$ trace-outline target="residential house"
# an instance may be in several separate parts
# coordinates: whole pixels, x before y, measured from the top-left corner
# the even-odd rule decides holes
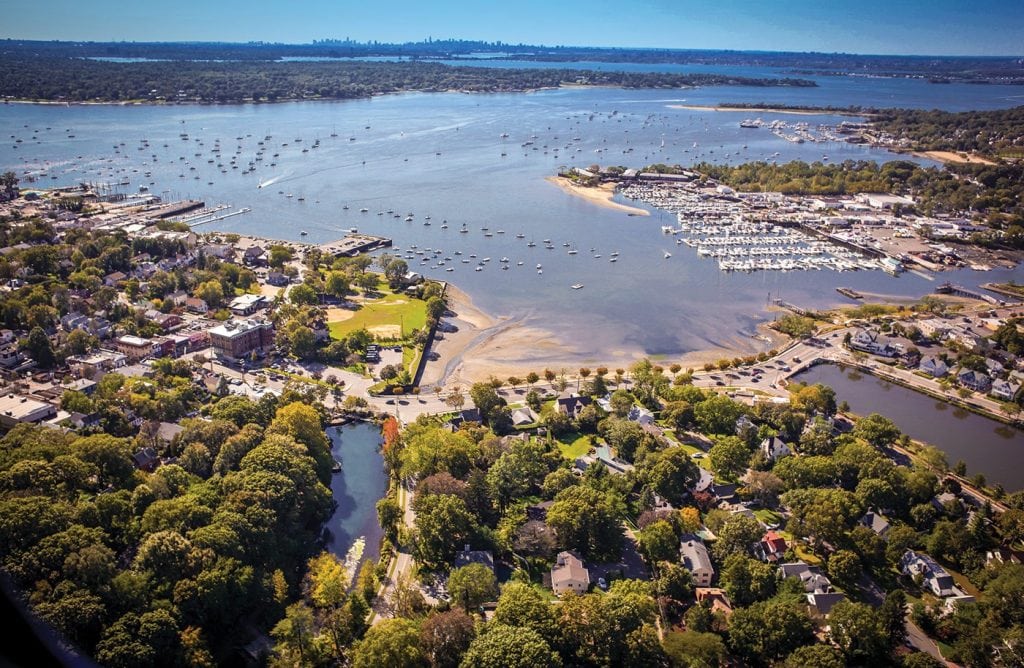
[[[159,465],[160,461],[154,449],[147,447],[135,453],[132,457],[133,462],[137,468],[144,471],[151,472]]]
[[[835,605],[846,599],[845,594],[838,592],[810,592],[806,594],[807,602],[813,612],[823,617],[827,617]]]
[[[556,411],[564,414],[573,419],[576,418],[581,410],[592,403],[591,398],[586,396],[572,395],[556,399]]]
[[[654,414],[645,408],[637,406],[631,407],[627,416],[628,420],[636,422],[643,426],[655,424]]]
[[[194,297],[189,297],[185,299],[184,306],[190,312],[200,314],[204,314],[209,311],[209,307],[206,301],[200,298]]]
[[[936,357],[930,357],[923,359],[919,366],[920,370],[935,378],[941,378],[946,376],[949,372],[949,368],[942,360]]]
[[[470,545],[466,544],[464,550],[456,553],[453,565],[454,568],[460,568],[474,563],[483,565],[493,573],[495,569],[493,555],[490,551],[478,550],[471,550]]]
[[[535,423],[538,419],[529,407],[523,407],[512,412],[512,421],[513,425],[519,427]]]
[[[903,574],[913,578],[918,576],[922,577],[922,585],[938,597],[945,597],[954,596],[957,592],[952,576],[929,555],[907,550],[901,559],[900,569]]]
[[[1005,380],[997,379],[992,382],[990,394],[995,398],[1006,401],[1012,401],[1020,389],[1020,384],[1015,383]]]
[[[72,369],[79,377],[94,380],[98,380],[107,373],[121,368],[127,365],[128,361],[127,356],[119,352],[108,350],[100,350],[94,353],[83,356],[69,357],[68,362]]]
[[[895,357],[899,354],[897,349],[892,346],[887,340],[880,338],[876,332],[861,329],[854,333],[850,338],[849,347],[855,350],[888,358]]]
[[[170,300],[175,307],[181,307],[186,305],[186,302],[189,296],[187,292],[181,290],[170,293],[164,300]]]
[[[962,369],[957,375],[957,379],[960,384],[968,389],[979,392],[987,393],[992,386],[992,382],[988,375],[971,369]]]
[[[479,409],[475,407],[461,410],[459,414],[450,419],[448,424],[454,429],[458,429],[463,423],[468,422],[480,424],[482,421],[482,417]]]
[[[687,534],[681,537],[680,556],[682,565],[690,571],[694,585],[698,587],[707,587],[711,585],[715,572],[707,549],[703,543],[696,535]]]
[[[761,444],[760,449],[768,461],[774,462],[784,457],[792,455],[792,451],[790,447],[776,436],[772,436],[763,440]]]
[[[279,287],[288,285],[290,281],[287,275],[279,271],[272,271],[268,273],[266,280],[268,284]]]
[[[569,591],[573,591],[579,594],[583,594],[589,589],[590,583],[589,571],[585,567],[581,559],[569,551],[563,551],[557,555],[555,564],[551,569],[551,586],[555,594],[559,596]]]
[[[947,321],[936,318],[929,318],[931,319],[920,320],[913,323],[917,326],[924,336],[938,340],[940,340],[948,334],[951,324]]]
[[[243,263],[252,266],[264,266],[267,262],[267,255],[265,249],[258,245],[257,245],[246,248],[243,254]]]
[[[870,529],[880,537],[885,539],[891,527],[887,519],[879,513],[872,511],[868,511],[860,518],[859,523],[864,526]]]
[[[780,535],[774,531],[767,531],[755,548],[755,554],[763,561],[770,563],[777,563],[782,560],[788,548],[786,540]]]
[[[116,287],[118,283],[127,280],[129,277],[121,271],[115,271],[105,276],[103,280],[104,285],[110,287]]]
[[[719,612],[726,617],[732,614],[733,608],[729,599],[725,591],[719,588],[701,587],[697,587],[694,591],[697,603],[707,603],[712,613]]]

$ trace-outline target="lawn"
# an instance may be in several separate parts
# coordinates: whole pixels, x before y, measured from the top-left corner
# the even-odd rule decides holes
[[[414,329],[426,327],[426,305],[424,301],[399,294],[388,293],[378,299],[362,303],[361,308],[354,312],[352,317],[345,320],[330,322],[328,324],[332,338],[339,338],[364,327],[373,334],[386,339],[405,338]],[[402,333],[401,337],[395,337],[400,326]]]
[[[586,455],[591,447],[590,435],[581,435],[577,433],[571,433],[558,438],[558,447],[563,457],[573,462],[577,458]]]
[[[762,508],[753,511],[756,518],[765,524],[779,524],[781,525],[784,519],[782,515],[777,512],[767,509]]]

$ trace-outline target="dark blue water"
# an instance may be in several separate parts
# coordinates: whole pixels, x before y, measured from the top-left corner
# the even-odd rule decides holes
[[[365,548],[360,559],[351,561],[351,574],[355,576],[360,562],[367,559],[376,560],[379,556],[383,532],[378,522],[375,504],[387,491],[388,481],[379,447],[381,442],[379,426],[371,423],[356,423],[341,427],[331,427],[327,433],[331,439],[333,456],[343,462],[342,471],[332,477],[331,489],[337,505],[336,511],[328,521],[326,527],[329,533],[328,550],[344,560],[358,539],[365,540]]]
[[[830,364],[822,364],[799,374],[793,379],[808,383],[822,383],[835,389],[838,400],[848,402],[852,411],[860,415],[876,412],[892,419],[902,431],[913,438],[930,444],[945,452],[950,465],[961,459],[967,464],[968,474],[983,473],[988,481],[1000,483],[1009,491],[1024,489],[1024,434],[1019,430],[937,400],[923,394],[872,376],[840,368]]]

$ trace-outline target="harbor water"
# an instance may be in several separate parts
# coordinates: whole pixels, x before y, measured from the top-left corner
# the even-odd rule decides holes
[[[806,383],[820,383],[834,388],[838,401],[846,401],[854,413],[861,415],[880,413],[892,419],[903,432],[915,439],[932,445],[944,452],[950,466],[962,459],[966,463],[968,475],[983,474],[989,482],[1002,484],[1007,491],[1024,490],[1024,431],[951,405],[910,389],[866,374],[829,364],[822,364],[796,375],[793,380]]]

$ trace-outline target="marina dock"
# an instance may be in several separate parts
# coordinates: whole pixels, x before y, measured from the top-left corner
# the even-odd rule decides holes
[[[341,239],[321,245],[320,249],[325,253],[336,257],[353,257],[357,255],[392,246],[392,242],[390,238],[361,234],[350,234]]]

